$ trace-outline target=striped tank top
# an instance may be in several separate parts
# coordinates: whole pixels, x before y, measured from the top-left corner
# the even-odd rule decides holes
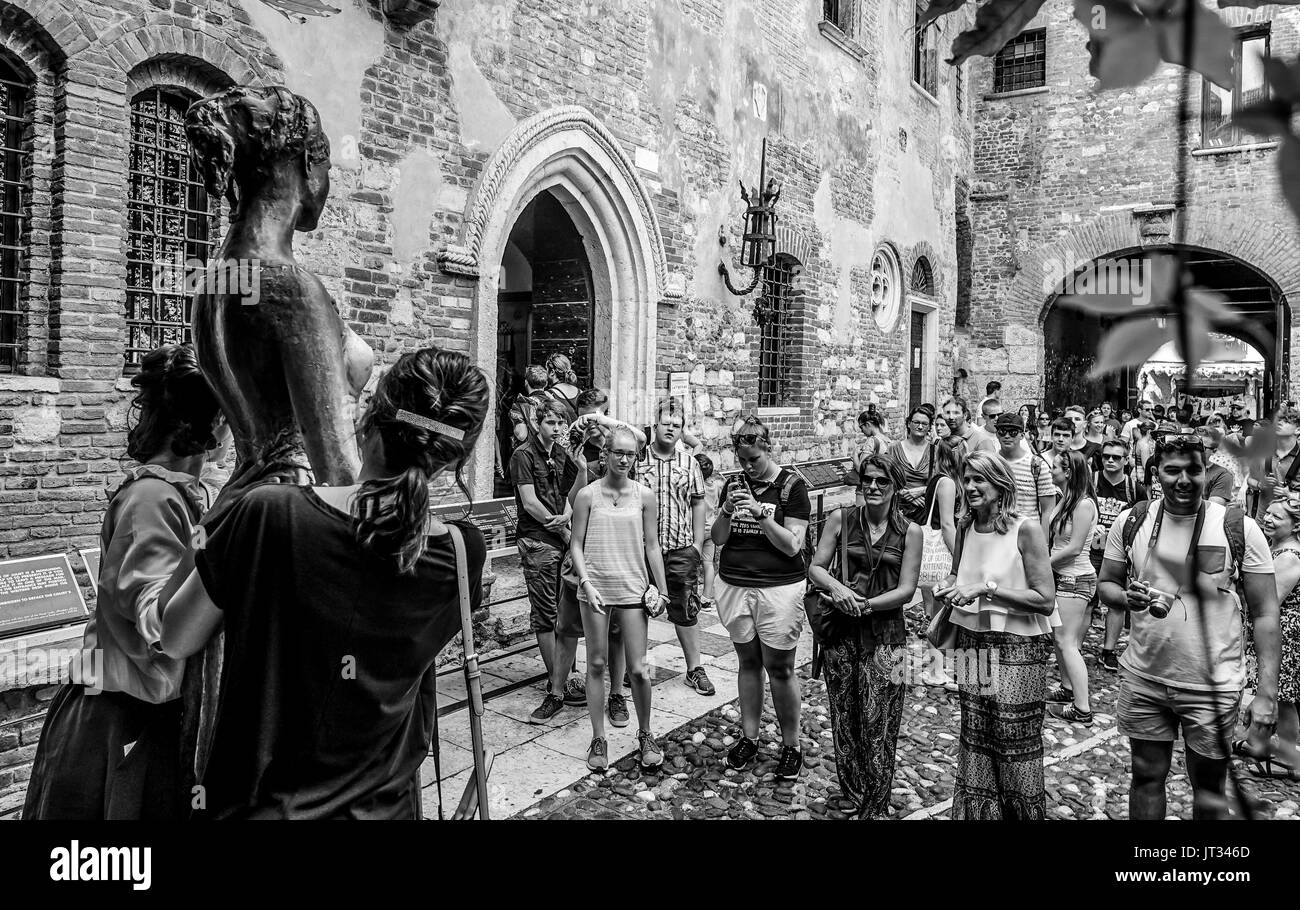
[[[607,608],[613,606],[640,606],[648,583],[645,555],[642,492],[645,488],[640,483],[632,483],[616,507],[602,482],[596,482],[589,487],[593,492],[591,509],[583,545],[583,553],[587,576]],[[579,588],[579,600],[584,602],[588,600],[584,586]]]

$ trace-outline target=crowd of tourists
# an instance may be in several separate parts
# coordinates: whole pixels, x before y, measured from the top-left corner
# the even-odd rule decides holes
[[[730,431],[735,472],[724,477],[688,430],[681,402],[666,396],[642,428],[610,416],[604,391],[581,388],[565,356],[526,371],[524,391],[508,402],[519,556],[548,687],[531,719],[542,724],[567,708],[585,708],[592,729],[586,767],[601,773],[611,762],[605,727],[629,725],[628,689],[637,721],[637,761],[652,772],[665,760],[654,732],[648,620],[663,616],[675,627],[692,690],[716,694],[700,659],[698,614],[714,608],[736,651],[741,733],[723,760],[738,772],[759,760],[765,678],[780,731],[775,777],[792,781],[803,772],[796,645],[810,626],[827,690],[838,784],[862,819],[887,816],[913,635],[933,650],[922,684],[957,691],[961,718],[952,817],[1038,819],[1046,815],[1042,729],[1045,722],[1093,723],[1084,635],[1105,608],[1100,671],[1119,673],[1118,727],[1132,745],[1131,817],[1163,819],[1174,742],[1181,733],[1198,816],[1222,814],[1229,761],[1238,757],[1256,774],[1296,776],[1300,658],[1300,413],[1285,408],[1258,425],[1235,413],[1202,421],[1143,402],[1136,416],[1110,407],[1005,410],[993,388],[974,414],[960,397],[912,408],[897,438],[874,407],[860,416],[861,451],[845,481],[857,498],[814,526],[808,485],[776,457],[780,442],[757,416],[741,415]],[[61,687],[46,717],[24,809],[24,818],[419,818],[420,769],[436,727],[435,658],[460,628],[459,578],[478,607],[486,544],[472,522],[431,518],[430,485],[445,474],[458,482],[488,413],[488,378],[463,355],[430,348],[404,355],[381,377],[357,428],[363,467],[355,485],[326,487],[282,465],[264,465],[220,489],[205,481],[231,435],[188,345],[155,350],[132,381],[137,390],[127,455],[137,464],[111,498],[104,522],[98,596],[83,648],[103,654]],[[574,674],[577,641],[586,640],[585,677]]]

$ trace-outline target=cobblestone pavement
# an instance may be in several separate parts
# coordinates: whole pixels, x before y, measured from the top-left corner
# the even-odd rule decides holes
[[[800,669],[804,695],[802,738],[806,767],[798,781],[776,781],[773,774],[779,739],[769,696],[762,719],[761,760],[743,774],[724,767],[724,756],[740,732],[740,716],[734,700],[659,737],[666,756],[662,772],[643,774],[631,753],[614,762],[607,776],[588,775],[519,813],[524,818],[680,819],[685,818],[845,818],[852,808],[840,795],[835,772],[825,684],[808,678],[808,665]],[[1094,723],[1086,728],[1048,717],[1043,728],[1049,818],[1126,818],[1129,774],[1128,740],[1118,735],[1114,716],[1119,678],[1096,664],[1101,628],[1094,624],[1085,647],[1093,690]],[[958,695],[937,687],[909,687],[899,740],[889,817],[948,818],[956,765],[960,716]],[[1260,779],[1240,768],[1237,778],[1262,818],[1297,818],[1300,782]],[[1168,813],[1171,818],[1191,818],[1191,794],[1178,744],[1168,787]]]

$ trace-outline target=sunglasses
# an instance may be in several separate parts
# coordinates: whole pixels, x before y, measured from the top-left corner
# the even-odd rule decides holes
[[[635,460],[638,453],[621,450],[608,450],[607,454],[611,457],[617,460]]]
[[[1157,445],[1160,450],[1183,450],[1204,451],[1204,440],[1196,433],[1186,433],[1164,432],[1156,435]]]
[[[871,487],[883,489],[892,486],[892,482],[889,478],[875,477],[864,477],[859,484],[863,489]]]
[[[1015,427],[996,427],[996,434],[999,436],[1004,436],[1008,437],[1018,435],[1024,432],[1020,429]]]
[[[1103,461],[1122,461],[1125,456],[1117,454],[1103,454],[1101,457]]]
[[[761,441],[766,441],[766,435],[757,433],[747,433],[732,436],[733,446],[752,446]]]

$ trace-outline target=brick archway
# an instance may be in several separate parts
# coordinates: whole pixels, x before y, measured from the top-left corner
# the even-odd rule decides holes
[[[0,0],[0,11],[12,9],[39,27],[38,40],[59,64],[93,44],[93,29],[84,16],[79,16],[54,0]]]
[[[104,51],[120,69],[124,77],[140,65],[153,59],[180,56],[201,62],[227,75],[234,84],[275,84],[280,83],[259,59],[226,40],[219,39],[201,32],[155,22],[130,28],[118,26],[106,32],[101,39]]]

